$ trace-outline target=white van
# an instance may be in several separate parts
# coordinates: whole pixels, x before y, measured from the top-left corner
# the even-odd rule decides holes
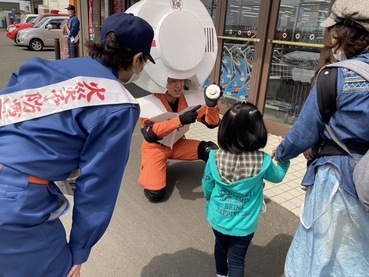
[[[66,16],[50,16],[46,17],[37,23],[34,27],[21,30],[17,33],[16,43],[21,46],[25,46],[31,50],[35,51],[39,51],[46,47],[54,47],[55,44],[54,39],[56,38],[60,38],[61,34],[62,34],[62,30],[61,26],[64,20],[68,20],[70,18]]]
[[[32,21],[33,19],[37,18],[38,14],[26,14],[22,19],[20,23],[28,23]]]

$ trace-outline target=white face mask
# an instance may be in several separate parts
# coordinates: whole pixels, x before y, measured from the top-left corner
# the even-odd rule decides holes
[[[133,67],[133,73],[129,80],[126,82],[120,82],[123,84],[128,84],[134,82],[138,80],[143,70],[142,70],[137,74],[136,75],[135,71]]]
[[[334,58],[338,61],[342,61],[347,59],[347,58],[344,51],[340,50],[341,49],[336,50],[334,49],[336,48],[332,49],[332,51]]]

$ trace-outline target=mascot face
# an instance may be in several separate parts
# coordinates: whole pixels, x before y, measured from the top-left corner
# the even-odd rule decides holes
[[[185,80],[180,79],[176,79],[168,78],[167,83],[167,90],[168,94],[174,98],[179,98],[183,92],[185,81]]]

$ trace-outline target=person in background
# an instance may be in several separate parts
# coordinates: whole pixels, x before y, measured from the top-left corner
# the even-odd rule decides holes
[[[325,276],[368,276],[369,260],[369,216],[358,198],[353,179],[353,168],[348,155],[333,141],[325,127],[323,117],[320,112],[316,84],[312,89],[293,128],[288,132],[284,140],[276,149],[276,160],[280,162],[288,161],[323,140],[316,157],[311,163],[302,181],[302,185],[307,189],[299,224],[286,258],[285,273],[286,277]],[[367,126],[369,119],[369,84],[363,77],[348,69],[338,67],[338,75],[336,83],[332,83],[332,89],[338,91],[335,100],[336,110],[330,118],[328,125],[342,142],[346,145],[351,153],[359,159],[369,148],[369,130]],[[368,0],[338,0],[333,4],[331,15],[321,23],[321,27],[326,27],[331,39],[324,47],[331,50],[337,60],[358,60],[369,63],[369,15]],[[319,74],[328,74],[324,68]]]
[[[79,36],[78,34],[80,30],[80,22],[76,15],[76,11],[74,6],[72,5],[68,5],[67,10],[70,17],[67,23],[66,33],[68,37],[68,47],[69,57],[78,57],[79,53]]]
[[[107,18],[102,27],[100,43],[89,42],[88,46],[90,57],[76,59],[48,60],[33,58],[22,65],[18,73],[13,74],[6,88],[0,92],[2,107],[0,135],[0,150],[2,154],[0,168],[0,276],[59,276],[78,277],[83,263],[87,260],[94,245],[100,240],[107,228],[111,219],[129,155],[132,136],[140,111],[138,103],[122,84],[132,82],[143,69],[147,60],[154,62],[150,55],[150,51],[154,33],[153,28],[144,20],[131,14],[117,13]],[[65,230],[59,217],[68,211],[69,202],[53,182],[66,179],[77,168],[81,173],[75,182],[72,224],[68,242]]]
[[[250,243],[258,226],[259,215],[263,208],[263,194],[264,180],[277,183],[283,180],[289,167],[289,162],[274,164],[270,155],[260,150],[266,146],[268,134],[261,114],[253,104],[243,101],[234,104],[224,115],[220,123],[218,131],[218,150],[211,150],[208,159],[202,181],[204,196],[207,201],[206,211],[207,219],[215,234],[215,245],[214,252],[217,276],[244,277],[245,257]]]
[[[208,157],[208,152],[212,149],[217,148],[216,144],[210,141],[209,142],[183,138],[179,139],[171,148],[158,142],[164,137],[177,129],[193,123],[197,120],[205,125],[209,128],[213,128],[217,127],[220,121],[217,102],[221,95],[215,99],[209,99],[204,92],[206,106],[196,110],[189,110],[172,119],[160,122],[156,122],[152,119],[148,118],[141,118],[142,132],[144,139],[141,149],[141,156],[142,158],[138,183],[142,185],[144,189],[144,194],[150,202],[156,202],[161,201],[164,197],[166,193],[167,159],[171,159],[191,161],[201,159],[206,161]],[[161,101],[167,111],[178,113],[188,108],[186,97],[185,84],[186,80],[178,79],[168,78],[167,83],[167,90],[165,94],[157,93],[153,95]]]

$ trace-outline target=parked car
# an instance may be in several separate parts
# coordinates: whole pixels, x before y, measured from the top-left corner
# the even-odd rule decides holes
[[[31,26],[35,25],[32,22],[39,16],[36,14],[28,14],[24,16],[20,23],[16,23],[9,25],[6,29],[6,36],[14,41],[15,41],[16,37],[16,33],[18,32],[19,28],[19,26],[27,26],[31,25],[29,23],[33,24]]]
[[[62,28],[61,26],[64,20],[68,20],[69,16],[50,16],[46,17],[37,23],[34,27],[21,30],[17,33],[16,43],[21,46],[25,46],[31,50],[35,51],[39,51],[46,47],[54,47],[55,44],[54,39],[56,38],[60,38],[62,33]]]
[[[26,14],[22,19],[19,24],[22,23],[28,23],[30,22],[37,17],[38,17],[38,14]]]
[[[9,25],[6,29],[6,36],[10,39],[16,42],[16,39],[18,31],[23,29],[32,27],[38,22],[44,18],[48,16],[68,16],[68,14],[64,13],[59,13],[59,10],[51,10],[50,13],[45,13],[37,15],[30,21],[18,23],[16,23]]]

